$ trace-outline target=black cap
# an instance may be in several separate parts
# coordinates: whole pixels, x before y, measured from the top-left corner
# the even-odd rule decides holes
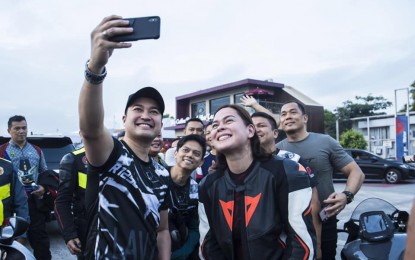
[[[125,110],[125,115],[127,112],[127,110],[130,105],[132,105],[132,102],[138,98],[143,97],[149,98],[154,100],[157,104],[162,115],[163,113],[164,115],[165,106],[163,98],[161,95],[155,88],[151,87],[145,87],[140,89],[136,92],[130,95],[128,98]]]

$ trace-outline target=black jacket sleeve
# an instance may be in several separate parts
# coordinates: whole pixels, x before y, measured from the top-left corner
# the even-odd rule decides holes
[[[202,248],[202,255],[204,259],[209,260],[209,259],[216,260],[225,260],[226,258],[221,249],[217,241],[216,236],[213,229],[210,227],[201,246]],[[211,214],[212,210],[209,196],[207,190],[209,184],[206,183],[207,178],[204,178],[201,182],[199,188],[199,201],[205,209],[206,215],[208,219],[209,225],[210,226],[212,222],[211,219],[212,218]]]
[[[74,217],[72,211],[73,200],[73,196],[74,192],[77,187],[77,173],[75,160],[75,156],[71,153],[64,156],[61,161],[60,165],[59,174],[59,182],[58,193],[57,197],[55,201],[55,214],[64,239],[66,243],[70,240],[78,237],[77,231],[74,222]]]

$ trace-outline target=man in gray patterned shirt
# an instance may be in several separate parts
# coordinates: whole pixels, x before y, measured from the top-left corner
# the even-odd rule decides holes
[[[25,117],[19,115],[15,115],[10,118],[8,122],[8,131],[12,139],[0,148],[3,151],[1,156],[11,161],[23,184],[28,198],[29,214],[31,222],[27,234],[30,244],[34,251],[34,254],[37,259],[51,259],[50,242],[46,229],[46,222],[49,216],[49,212],[39,210],[38,206],[39,200],[45,196],[50,196],[47,186],[39,183],[39,174],[47,170],[47,167],[44,155],[40,148],[27,142],[27,123]]]

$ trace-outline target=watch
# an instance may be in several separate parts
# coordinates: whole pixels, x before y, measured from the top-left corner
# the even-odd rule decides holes
[[[352,202],[354,198],[354,194],[352,192],[348,191],[344,191],[341,193],[344,193],[346,195],[347,203],[348,204]]]
[[[104,69],[102,73],[100,74],[96,74],[90,71],[88,67],[89,61],[90,60],[88,60],[85,65],[85,70],[84,75],[86,80],[90,83],[94,85],[98,85],[102,83],[104,80],[107,74],[106,68],[104,66]]]

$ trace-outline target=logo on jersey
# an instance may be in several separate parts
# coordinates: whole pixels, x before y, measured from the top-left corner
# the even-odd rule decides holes
[[[278,153],[278,156],[280,156],[284,158],[293,160],[294,161],[299,162],[300,156],[298,154],[294,153],[284,150],[280,150]]]
[[[249,196],[245,196],[245,224],[247,228],[248,226],[250,221],[256,209],[261,197],[262,193],[259,193],[257,196],[253,197]],[[221,206],[226,220],[229,227],[232,232],[233,226],[234,203],[234,201],[230,201],[226,202],[219,200]]]

